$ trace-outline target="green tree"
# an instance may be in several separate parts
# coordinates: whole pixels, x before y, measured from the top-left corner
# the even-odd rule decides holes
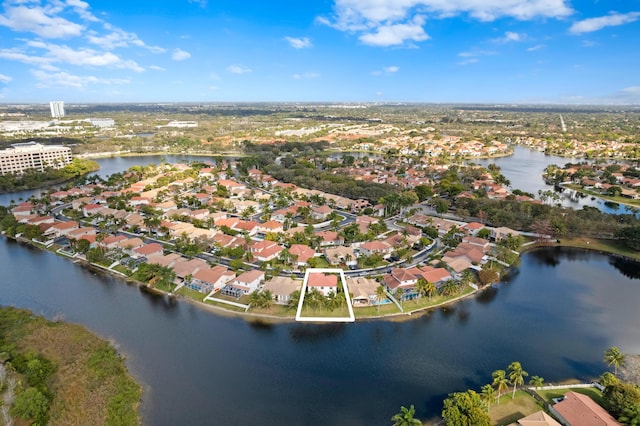
[[[491,426],[491,421],[487,412],[487,406],[478,394],[472,390],[468,390],[465,392],[458,392],[450,394],[447,399],[445,399],[442,413],[442,417],[446,426]]]
[[[23,419],[27,420],[32,419],[34,425],[45,425],[47,422],[50,400],[41,391],[34,387],[28,387],[25,391],[19,394],[15,400],[12,409],[13,414]]]
[[[626,359],[625,355],[620,351],[618,347],[612,347],[604,351],[604,360],[608,366],[614,366],[614,374],[617,375],[618,367],[624,366]]]
[[[542,377],[535,375],[531,377],[531,378],[529,381],[529,385],[536,387],[543,386],[544,382],[544,380]]]
[[[513,389],[512,400],[515,396],[516,389],[518,385],[524,385],[524,378],[528,376],[527,372],[523,370],[520,362],[515,361],[508,365],[509,376],[509,380],[512,385],[513,383]]]
[[[393,426],[419,426],[423,423],[418,419],[414,417],[415,413],[415,409],[414,405],[412,405],[408,408],[401,406],[400,412],[391,417],[391,419],[394,423],[393,422]]]
[[[481,389],[481,398],[486,402],[488,411],[490,408],[490,404],[495,400],[497,395],[496,392],[495,388],[490,384],[485,384]]]
[[[380,307],[381,302],[387,299],[387,296],[385,287],[381,284],[376,288],[376,291],[375,296],[377,304],[376,305],[376,309],[379,310],[379,305]]]
[[[498,403],[501,396],[508,388],[509,381],[507,379],[505,370],[497,370],[492,373],[493,380],[492,385],[497,389],[498,395]]]

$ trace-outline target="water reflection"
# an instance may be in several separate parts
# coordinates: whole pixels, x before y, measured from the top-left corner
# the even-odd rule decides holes
[[[621,273],[626,277],[633,279],[640,279],[640,265],[636,262],[629,261],[620,257],[614,256],[610,256],[609,260],[609,264],[613,266]]]
[[[483,290],[476,295],[475,299],[478,303],[483,304],[488,304],[494,301],[498,293],[498,286],[489,286]]]
[[[317,342],[333,338],[344,333],[346,325],[342,323],[330,323],[321,325],[315,324],[297,324],[291,327],[289,333],[293,341],[300,342],[304,341]]]

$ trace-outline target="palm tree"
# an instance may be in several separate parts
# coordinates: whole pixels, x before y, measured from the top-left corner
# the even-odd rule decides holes
[[[490,409],[490,403],[496,399],[496,392],[494,387],[490,384],[485,384],[481,389],[481,397],[487,404],[487,409]]]
[[[391,419],[394,423],[393,422],[393,426],[419,426],[423,424],[418,418],[414,418],[415,412],[415,408],[413,404],[407,409],[406,407],[402,406],[399,413],[395,414]]]
[[[604,360],[608,366],[614,366],[614,374],[617,375],[617,371],[619,366],[624,366],[626,359],[625,354],[621,353],[618,347],[611,347],[604,352]]]
[[[435,283],[428,281],[427,281],[425,291],[428,296],[430,300],[434,294],[437,292],[437,287]]]
[[[376,288],[376,292],[375,296],[377,304],[376,305],[377,310],[379,310],[379,306],[381,302],[387,298],[387,293],[386,295],[385,287],[381,284]]]
[[[291,310],[296,309],[297,309],[299,302],[301,294],[300,295],[300,290],[295,290],[289,295],[289,299],[287,305],[287,309]]]
[[[535,375],[533,376],[532,376],[529,382],[529,385],[536,387],[543,386],[544,382],[544,380],[542,377]]]
[[[418,297],[416,298],[416,302],[417,304],[417,300],[421,298],[422,296],[426,295],[427,291],[426,289],[427,287],[427,280],[422,277],[419,277],[415,286],[415,287]]]
[[[492,373],[493,380],[492,385],[495,386],[498,392],[498,404],[501,396],[504,391],[508,390],[508,381],[506,377],[506,374],[504,370],[497,370]]]
[[[397,288],[395,292],[395,295],[399,302],[400,302],[402,308],[404,294],[404,290],[401,288]]]
[[[524,377],[528,376],[528,373],[522,369],[521,363],[516,361],[511,363],[508,367],[509,373],[509,380],[513,386],[513,390],[512,399],[515,397],[516,386],[524,384]]]

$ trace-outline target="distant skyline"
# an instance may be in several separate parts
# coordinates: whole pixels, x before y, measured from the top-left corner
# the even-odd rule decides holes
[[[333,0],[292,1],[184,0],[161,1],[4,0],[0,10],[0,103],[47,102],[57,100],[68,102],[380,102],[622,104],[640,104],[640,0]]]

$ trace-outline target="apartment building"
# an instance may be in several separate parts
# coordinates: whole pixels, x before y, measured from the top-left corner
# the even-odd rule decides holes
[[[11,173],[16,174],[20,174],[29,169],[34,169],[39,171],[43,171],[48,167],[59,168],[63,167],[71,162],[71,152],[70,148],[59,146],[47,146],[34,142],[12,144],[11,148],[0,150],[0,174],[2,175]]]

